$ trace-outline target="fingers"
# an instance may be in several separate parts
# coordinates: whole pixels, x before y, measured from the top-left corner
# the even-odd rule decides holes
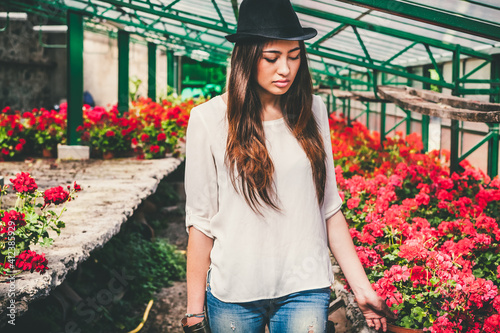
[[[387,330],[387,319],[384,317],[380,319],[381,325],[382,323],[383,332],[386,332]]]
[[[378,331],[382,328],[382,331],[385,332],[387,331],[387,320],[385,317],[382,317],[378,318],[372,318],[366,319],[366,321],[369,327],[372,328],[373,328]]]
[[[381,319],[384,319],[385,325],[385,327],[387,327],[387,325],[385,321],[385,318],[371,318],[366,320],[369,327],[373,328],[378,331],[382,326],[383,328],[383,324],[381,321]],[[386,328],[383,330],[385,331]]]

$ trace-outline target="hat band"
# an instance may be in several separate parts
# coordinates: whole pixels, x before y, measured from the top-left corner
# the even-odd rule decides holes
[[[257,29],[247,30],[241,29],[237,31],[237,34],[248,35],[260,36],[267,37],[265,36],[274,37],[272,36],[279,37],[283,37],[287,38],[298,37],[304,35],[304,31],[302,28],[296,29],[298,28],[291,26],[286,27],[279,27],[273,28]]]

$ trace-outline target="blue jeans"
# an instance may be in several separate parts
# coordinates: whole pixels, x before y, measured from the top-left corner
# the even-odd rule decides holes
[[[253,333],[265,333],[265,326],[268,325],[270,333],[326,333],[326,327],[330,297],[330,287],[297,292],[278,298],[239,303],[226,303],[213,296],[211,292],[210,284],[208,282],[206,296],[208,320],[212,333],[232,333],[236,332]]]

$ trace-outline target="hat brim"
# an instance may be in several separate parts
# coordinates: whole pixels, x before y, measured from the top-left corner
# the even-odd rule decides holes
[[[303,28],[304,34],[297,36],[293,36],[273,35],[262,33],[247,34],[245,33],[237,33],[224,36],[228,41],[234,43],[242,41],[256,40],[261,39],[266,39],[289,40],[297,40],[297,41],[310,39],[315,37],[317,34],[317,30],[313,28]]]

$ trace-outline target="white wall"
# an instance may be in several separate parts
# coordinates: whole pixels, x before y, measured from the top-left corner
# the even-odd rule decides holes
[[[85,31],[84,36],[84,90],[88,90],[93,96],[96,105],[107,106],[105,105],[117,103],[118,85],[118,55],[117,40],[103,35]],[[143,96],[147,96],[148,62],[148,57],[147,46],[131,42],[129,56],[129,77],[136,76],[142,80],[138,93]],[[157,47],[157,67],[156,74],[157,96],[161,92],[166,91],[167,83],[167,60],[165,51]]]

